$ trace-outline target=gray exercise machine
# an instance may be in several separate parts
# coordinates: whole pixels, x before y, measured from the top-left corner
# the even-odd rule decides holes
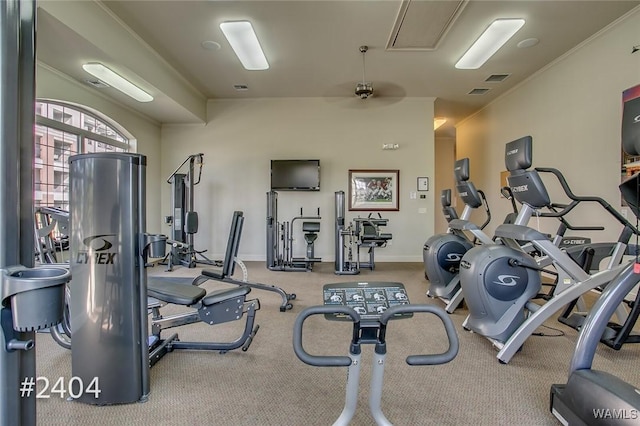
[[[445,310],[451,314],[464,301],[459,276],[460,262],[464,254],[476,244],[493,244],[493,239],[482,231],[491,220],[491,213],[484,192],[476,188],[470,178],[469,158],[463,158],[454,163],[454,176],[456,183],[456,190],[464,204],[464,208],[459,218],[451,205],[451,191],[447,190],[440,196],[444,214],[448,219],[449,228],[446,233],[434,235],[427,240],[423,247],[423,258],[425,270],[425,275],[429,281],[428,297],[437,297],[445,303]],[[487,217],[479,227],[469,220],[472,212],[483,206]]]
[[[352,286],[357,287],[343,292],[343,297],[357,290],[365,283],[341,283],[325,286],[325,306],[309,306],[299,314],[295,321],[293,335],[293,346],[298,359],[309,365],[323,367],[347,367],[347,377],[345,405],[334,426],[347,426],[355,414],[358,398],[362,345],[374,345],[369,400],[369,409],[378,426],[390,426],[391,424],[382,411],[381,404],[384,372],[387,349],[386,334],[389,320],[412,316],[416,313],[427,313],[436,315],[443,324],[448,340],[448,350],[439,354],[413,355],[406,357],[406,363],[411,366],[437,365],[450,362],[457,355],[459,344],[454,324],[442,308],[431,305],[411,305],[405,295],[402,303],[380,309],[380,304],[373,300],[372,306],[354,308],[344,297],[339,302],[340,290]],[[324,315],[327,320],[352,321],[353,327],[348,356],[318,355],[309,354],[303,347],[303,332],[305,320],[314,315]],[[370,292],[362,288],[363,294],[384,294],[389,301],[398,290],[393,289],[397,283],[368,283],[364,286],[376,288]],[[333,299],[327,298],[327,292],[332,295]]]
[[[194,247],[194,236],[198,231],[199,222],[198,215],[194,208],[194,187],[201,182],[201,178],[204,154],[199,153],[188,156],[167,179],[167,183],[171,184],[172,215],[165,217],[165,222],[171,225],[170,241],[171,249],[161,263],[166,264],[168,271],[173,271],[173,265],[180,265],[190,268],[194,268],[199,264],[215,265],[217,263],[209,259],[203,253],[207,250],[197,251]],[[186,174],[182,171],[187,164]]]
[[[583,310],[584,304],[580,299],[585,293],[609,283],[625,265],[621,263],[631,236],[639,231],[601,198],[575,196],[561,173],[557,169],[543,168],[530,169],[532,162],[532,138],[528,136],[506,144],[505,162],[510,174],[507,179],[515,198],[522,206],[514,224],[503,224],[497,227],[495,234],[502,244],[483,245],[472,248],[464,255],[460,265],[460,280],[469,315],[463,324],[464,328],[488,338],[499,351],[497,357],[500,362],[507,363],[521,348],[528,337],[547,320],[566,305],[579,298],[578,309]],[[561,218],[582,202],[594,202],[602,207],[624,226],[617,242],[613,244],[607,266],[596,272],[586,270],[565,250],[558,247],[559,234],[552,240],[549,236],[525,225],[539,209],[550,208],[550,212],[540,213],[540,216]],[[565,205],[556,205],[552,203],[539,173],[550,173],[556,178],[571,202]],[[541,305],[534,300],[540,292],[542,268],[551,264],[558,275],[551,295],[545,298],[545,303]],[[526,252],[523,243],[532,248]],[[535,257],[531,256],[532,251],[539,254]]]
[[[606,338],[611,325],[611,320],[620,305],[625,302],[627,296],[640,282],[640,265],[636,256],[635,261],[629,262],[619,274],[608,284],[591,310],[582,325],[570,366],[567,384],[553,384],[550,391],[550,412],[564,425],[578,426],[587,425],[637,425],[640,417],[640,393],[637,387],[609,373],[592,368],[595,355],[600,341]],[[620,184],[620,189],[631,210],[636,217],[640,217],[638,193],[640,195],[640,174],[636,174]],[[627,133],[623,132],[623,150],[633,155],[640,153],[640,130]],[[633,320],[632,328],[637,318],[638,296],[632,311]]]
[[[316,216],[305,216],[300,208],[300,216],[295,217],[290,221],[278,222],[278,193],[270,190],[267,194],[266,248],[266,257],[267,269],[275,271],[311,271],[315,262],[321,262],[321,258],[314,256],[314,245],[320,230],[320,222],[321,218],[319,208]],[[306,244],[305,257],[294,257],[294,239],[293,235],[296,221],[302,221],[301,227]]]
[[[247,351],[260,326],[254,324],[256,311],[261,308],[258,299],[245,300],[251,289],[248,285],[240,285],[232,289],[217,290],[208,293],[198,285],[203,282],[201,277],[196,278],[190,285],[185,285],[179,280],[169,280],[158,277],[149,277],[148,282],[148,295],[161,303],[149,306],[152,312],[151,321],[151,335],[149,339],[150,352],[149,357],[152,366],[167,353],[176,349],[213,350],[223,353],[240,348]],[[161,334],[163,330],[199,322],[204,322],[210,325],[219,324],[240,319],[246,313],[245,326],[241,335],[231,342],[186,342],[178,339],[178,334],[174,334],[167,338],[162,338]],[[223,266],[223,274],[230,276],[234,274],[235,260],[238,252],[244,212],[235,211],[232,219]],[[164,304],[180,305],[190,308],[185,312],[169,315],[162,315],[161,310]],[[160,240],[155,246],[160,249],[164,246]]]
[[[35,68],[35,27],[36,5],[34,1],[7,0],[0,3],[0,77],[2,81],[0,88],[0,174],[5,178],[0,188],[0,426],[36,426],[36,332],[58,324],[62,319],[65,286],[71,277],[67,268],[51,265],[35,267],[34,254],[33,150]],[[35,383],[31,393],[20,392],[25,380]]]
[[[245,279],[241,281],[233,277],[234,266],[237,261],[237,253],[240,241],[244,219],[242,212],[235,212],[230,233],[229,242],[227,246],[227,251],[222,269],[217,270],[208,268],[201,271],[201,275],[194,280],[194,285],[198,285],[208,280],[213,280],[244,287],[273,292],[277,293],[281,298],[280,311],[284,312],[292,308],[291,301],[297,298],[295,293],[290,294],[281,288],[273,285],[251,282]],[[229,250],[232,244],[236,245],[231,254]]]
[[[60,208],[49,206],[40,206],[35,209],[35,250],[36,260],[43,264],[52,264],[65,262],[63,252],[69,248],[68,234],[69,232],[69,212]]]
[[[360,273],[361,268],[375,269],[375,249],[386,247],[392,238],[392,234],[383,232],[381,228],[388,224],[388,219],[382,218],[379,214],[377,219],[370,214],[365,218],[359,217],[355,218],[348,224],[345,218],[345,206],[346,200],[344,191],[335,191],[335,275],[355,275]],[[361,249],[367,249],[368,260],[361,262]]]
[[[607,372],[592,369],[593,360],[600,340],[611,318],[620,304],[631,290],[640,283],[640,274],[634,270],[639,264],[631,261],[606,288],[588,315],[579,335],[569,371],[569,377],[566,384],[553,384],[550,393],[550,411],[564,425],[578,426],[587,425],[637,425],[640,417],[640,395],[638,388]]]
[[[106,405],[147,401],[150,389],[150,367],[163,355],[173,349],[197,349],[226,351],[235,348],[227,345],[178,342],[177,334],[165,340],[159,336],[162,329],[199,321],[212,325],[240,319],[247,312],[244,339],[238,347],[247,347],[257,330],[253,328],[254,313],[259,307],[258,301],[246,301],[249,287],[235,287],[206,294],[205,289],[192,285],[192,280],[147,278],[147,257],[163,254],[167,244],[167,236],[146,233],[146,157],[140,154],[118,153],[93,153],[71,156],[70,161],[70,239],[72,287],[70,308],[72,339],[72,375],[87,384],[97,381],[100,394],[83,393],[76,400],[87,404]],[[158,304],[189,305],[197,311],[197,316],[190,312],[181,320],[162,322],[154,310],[151,326],[154,334],[148,336],[149,293],[153,295]]]

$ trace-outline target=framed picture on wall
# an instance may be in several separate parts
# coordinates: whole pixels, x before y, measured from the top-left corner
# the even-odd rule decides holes
[[[399,170],[349,170],[349,211],[399,211]]]

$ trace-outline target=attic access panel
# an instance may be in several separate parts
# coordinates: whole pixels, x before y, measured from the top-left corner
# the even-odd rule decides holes
[[[436,1],[404,0],[402,4],[391,35],[387,45],[387,50],[435,50],[469,0],[445,1]]]

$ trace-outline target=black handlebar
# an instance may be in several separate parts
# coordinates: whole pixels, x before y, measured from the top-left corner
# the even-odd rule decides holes
[[[302,344],[302,336],[303,324],[306,319],[312,315],[329,314],[343,314],[349,316],[352,320],[354,324],[354,334],[352,343],[357,342],[359,337],[360,321],[360,316],[353,308],[346,306],[313,306],[306,308],[299,314],[294,323],[293,340],[294,351],[300,360],[309,365],[316,366],[336,367],[351,366],[351,358],[347,356],[324,356],[312,355],[305,351]]]
[[[477,191],[481,197],[482,202],[485,208],[486,216],[487,216],[485,222],[479,227],[481,230],[485,228],[489,223],[491,219],[491,214],[489,206],[485,195],[483,191],[481,190],[477,190]]]
[[[640,231],[636,228],[623,216],[607,202],[600,197],[592,196],[576,196],[571,190],[566,180],[560,171],[554,168],[542,167],[537,167],[535,170],[542,173],[552,173],[557,179],[568,198],[572,200],[568,205],[553,204],[552,207],[557,207],[562,209],[559,211],[554,211],[547,213],[546,212],[541,214],[542,217],[561,217],[569,213],[579,202],[595,202],[599,204],[608,212],[620,223],[624,226],[632,229],[635,234],[640,234]],[[594,230],[578,227],[574,227],[568,226],[569,229],[580,230]],[[598,230],[602,229],[594,229]]]
[[[379,318],[380,329],[378,337],[378,344],[385,344],[386,327],[389,320],[398,315],[413,313],[431,313],[437,316],[443,323],[449,344],[449,349],[445,353],[424,355],[411,355],[406,358],[407,365],[434,365],[447,363],[454,359],[458,353],[459,345],[458,337],[452,320],[441,307],[430,305],[414,305],[408,304],[390,307]],[[293,339],[294,352],[300,360],[309,365],[318,366],[335,367],[350,366],[352,361],[349,356],[325,356],[311,355],[303,348],[302,341],[303,323],[309,316],[323,314],[343,314],[351,318],[353,322],[353,336],[351,344],[352,348],[359,346],[361,317],[355,310],[348,306],[337,306],[326,305],[322,306],[312,306],[305,309],[298,315],[294,324]]]
[[[406,358],[406,363],[410,365],[435,365],[447,363],[454,359],[458,353],[459,343],[454,323],[444,309],[433,305],[407,305],[399,305],[388,308],[382,315],[379,320],[381,325],[380,338],[381,343],[384,343],[387,322],[397,315],[411,313],[430,313],[436,315],[443,323],[449,343],[449,347],[447,351],[440,354],[418,355],[411,355]]]

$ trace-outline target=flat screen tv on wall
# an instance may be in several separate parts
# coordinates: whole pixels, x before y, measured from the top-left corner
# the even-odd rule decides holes
[[[271,190],[308,191],[320,191],[320,160],[271,160]]]

